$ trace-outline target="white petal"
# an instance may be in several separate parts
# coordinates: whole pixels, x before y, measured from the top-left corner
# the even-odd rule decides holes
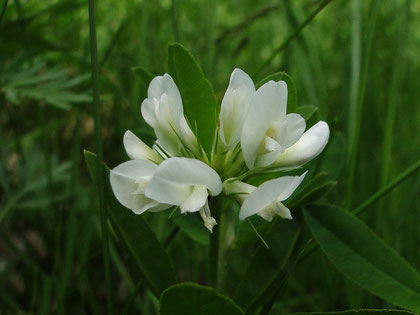
[[[200,152],[197,139],[187,122],[184,116],[183,115],[179,117],[178,127],[179,125],[179,132],[178,130],[179,135],[182,139],[183,142],[196,156],[200,156]]]
[[[275,213],[284,219],[288,219],[291,220],[293,219],[291,215],[290,210],[280,202],[277,202],[276,204]]]
[[[175,83],[172,78],[169,74],[165,74],[162,76],[158,76],[153,79],[149,85],[148,92],[148,98],[155,98],[158,100],[160,100],[163,94],[166,94],[168,98],[169,104],[174,107],[175,112],[181,110],[182,115],[182,101],[180,93]]]
[[[193,187],[193,189],[190,195],[180,206],[181,211],[182,213],[189,212],[194,212],[198,211],[203,207],[207,200],[208,195],[207,188],[203,186],[199,185]]]
[[[147,124],[153,128],[156,128],[158,125],[158,123],[156,115],[156,108],[159,104],[158,105],[158,100],[154,98],[147,98],[142,102],[141,107],[141,111],[143,118],[146,122]]]
[[[250,169],[254,168],[257,152],[269,127],[271,122],[282,119],[286,115],[287,97],[287,84],[283,81],[276,82],[272,81],[269,81],[259,88],[256,92],[245,121],[241,137],[241,145],[243,154],[246,164]]]
[[[141,194],[135,194],[138,188],[138,185],[136,181],[143,177],[151,177],[155,171],[157,167],[156,165],[148,161],[142,160],[132,160],[119,165],[110,172],[110,181],[113,192],[119,202],[124,206],[130,209],[134,212],[138,214],[143,212],[149,208],[157,205],[155,201],[145,197]]]
[[[286,149],[284,153],[280,154],[272,166],[279,167],[298,167],[302,165],[311,160],[321,153],[328,141],[329,135],[329,128],[326,122],[321,121],[305,132],[299,140],[295,144],[290,147]]]
[[[124,146],[127,153],[130,158],[133,159],[150,160],[157,163],[161,162],[162,158],[135,135],[131,131],[127,130],[124,135],[123,140]]]
[[[255,92],[255,87],[253,81],[245,72],[237,68],[231,73],[230,82],[221,104],[220,121],[220,127],[219,134],[222,141],[227,147],[228,149],[232,149],[240,140],[243,125]]]
[[[212,217],[211,218],[211,213],[208,204],[207,200],[204,206],[200,211],[200,214],[203,220],[205,226],[212,234],[212,231],[213,227],[217,224],[216,220]]]
[[[184,185],[193,185],[191,186],[200,185],[204,186],[210,191],[210,195],[214,196],[220,194],[222,188],[222,184],[219,175],[209,166],[199,160],[181,157],[174,157],[176,158],[171,158],[164,161],[160,164],[154,176],[146,189],[146,195],[154,180],[158,180],[164,184],[163,182]],[[160,187],[156,187],[157,190]],[[156,198],[152,197],[152,198],[157,200]]]
[[[286,176],[276,179],[268,181],[259,186],[256,190],[252,192],[249,196],[244,202],[241,207],[239,217],[242,220],[261,211],[262,210],[273,203],[273,201],[282,201],[286,199],[291,195],[301,182],[306,174],[306,171],[303,175],[299,176]]]
[[[149,183],[146,188],[145,193],[146,196],[162,203],[179,206],[191,195],[194,186],[175,183],[167,180],[161,176],[154,176]]]
[[[148,176],[152,176],[157,171],[158,166],[151,162],[146,160],[130,160],[119,165],[111,170],[112,173],[121,176],[126,177],[133,180],[136,180],[140,178]]]
[[[304,132],[306,128],[306,124],[304,118],[300,115],[295,113],[291,113],[291,114],[286,115],[285,120],[287,124],[287,126],[285,132],[285,138],[283,142],[279,142],[282,144],[284,148],[288,148],[294,144],[300,139]]]

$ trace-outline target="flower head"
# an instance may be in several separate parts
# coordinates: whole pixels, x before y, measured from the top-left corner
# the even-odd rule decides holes
[[[306,172],[300,176],[285,176],[267,181],[256,187],[246,182],[247,179],[265,172],[293,169],[301,166],[318,155],[326,145],[329,135],[328,125],[321,121],[305,132],[306,126],[305,120],[297,113],[287,113],[287,84],[283,81],[270,81],[261,86],[257,91],[250,77],[240,69],[235,69],[231,75],[229,85],[222,101],[218,129],[209,162],[189,125],[184,115],[181,95],[175,83],[169,74],[156,77],[151,81],[148,90],[148,96],[141,105],[141,112],[145,121],[153,128],[157,139],[151,149],[129,130],[125,134],[123,140],[126,151],[131,160],[120,165],[111,170],[110,180],[113,192],[120,203],[138,215],[146,211],[159,211],[175,206],[180,208],[181,213],[199,212],[206,228],[211,231],[217,223],[211,214],[208,199],[222,193],[234,196],[241,205],[239,216],[241,220],[256,214],[270,222],[276,214],[285,219],[292,219],[290,211],[283,203],[295,190],[305,177]]]

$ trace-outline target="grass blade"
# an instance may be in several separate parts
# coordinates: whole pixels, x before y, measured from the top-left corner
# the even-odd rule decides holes
[[[95,126],[95,133],[97,157],[97,167],[98,185],[99,203],[101,218],[102,243],[104,258],[104,265],[106,288],[107,312],[108,314],[112,314],[112,303],[111,284],[110,269],[109,244],[109,239],[107,221],[107,210],[104,201],[104,175],[103,158],[101,132],[101,108],[99,96],[99,72],[97,52],[96,26],[95,21],[95,5],[94,0],[89,0],[89,8],[90,50],[91,62],[92,84],[94,110]]]

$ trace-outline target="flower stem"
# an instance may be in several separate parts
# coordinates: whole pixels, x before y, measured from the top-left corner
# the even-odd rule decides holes
[[[106,291],[107,314],[112,314],[112,298],[110,270],[109,238],[108,234],[107,217],[107,211],[105,203],[103,158],[101,134],[101,107],[99,97],[99,86],[98,79],[99,73],[97,53],[96,27],[95,20],[95,7],[94,0],[89,0],[89,13],[90,47],[91,62],[92,82],[93,97],[95,125],[95,135],[96,141],[97,161],[98,183],[99,203],[101,218],[102,241],[104,260]]]
[[[218,224],[214,226],[213,231],[209,237],[209,250],[208,279],[209,285],[216,289],[218,285],[219,257],[220,230],[221,206],[221,201],[220,197],[209,198],[209,205],[212,215],[215,219]]]

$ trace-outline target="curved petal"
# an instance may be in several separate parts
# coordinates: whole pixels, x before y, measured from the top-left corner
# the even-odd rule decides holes
[[[204,186],[209,190],[212,196],[218,195],[222,190],[222,183],[218,174],[209,166],[199,160],[181,157],[174,157],[176,158],[171,158],[164,161],[160,164],[154,176],[146,189],[146,194],[147,196],[150,187],[155,186],[154,181],[158,181],[165,185],[165,183],[174,184],[193,186],[199,185]],[[155,188],[159,190],[159,187]],[[156,198],[152,197],[152,198],[157,200]]]
[[[286,115],[287,97],[287,84],[283,81],[275,82],[270,80],[258,89],[255,94],[243,127],[241,138],[241,145],[243,154],[246,164],[250,169],[254,168],[257,152],[272,121],[280,120]]]
[[[287,148],[291,146],[297,142],[302,136],[306,128],[306,124],[304,118],[300,115],[295,113],[291,113],[291,114],[286,115],[285,119],[287,126],[285,132],[285,138],[283,142],[281,142],[282,146],[285,148]]]
[[[204,206],[200,211],[200,214],[203,220],[203,222],[206,228],[212,233],[212,231],[213,227],[217,224],[216,220],[212,217],[211,218],[211,214],[207,200]]]
[[[148,98],[155,98],[158,100],[160,100],[163,94],[166,94],[170,103],[174,110],[178,111],[181,110],[180,114],[183,114],[182,109],[182,101],[180,93],[173,79],[169,74],[166,73],[162,76],[157,76],[150,82],[148,90]]]
[[[141,160],[148,160],[152,161],[156,163],[160,163],[163,159],[155,152],[142,141],[134,134],[129,130],[127,130],[124,135],[123,140],[124,146],[127,153],[130,158],[136,160],[136,159]]]
[[[273,166],[278,167],[297,167],[302,165],[311,160],[321,153],[328,141],[329,135],[329,128],[326,122],[320,121],[315,125],[304,133],[300,139],[293,145],[285,150],[284,153],[280,154],[277,158],[273,165]]]
[[[228,149],[232,149],[240,140],[243,125],[255,92],[255,86],[250,76],[240,69],[236,68],[232,73],[230,78],[230,82],[221,104],[220,121],[220,127],[219,134],[222,141]]]
[[[168,181],[164,178],[160,176],[154,176],[147,186],[145,190],[145,195],[149,198],[153,199],[161,203],[179,206],[192,194],[193,186],[176,183]]]
[[[241,207],[239,216],[240,220],[244,220],[244,219],[261,211],[270,206],[273,202],[282,201],[288,198],[294,191],[302,181],[306,174],[306,171],[303,175],[299,176],[286,176],[276,179],[268,181],[259,186],[256,190],[252,192],[249,196],[244,202]]]
[[[207,201],[208,194],[207,189],[205,186],[198,185],[193,187],[193,189],[190,195],[180,206],[181,211],[182,213],[189,212],[195,212],[200,210],[204,206]]]
[[[136,192],[139,186],[137,182],[140,178],[149,177],[153,176],[157,166],[149,161],[143,160],[132,160],[119,165],[110,172],[110,181],[111,187],[116,198],[122,205],[130,209],[135,213],[140,214],[148,209],[157,205],[157,203],[141,194],[137,194]]]
[[[147,98],[142,102],[141,107],[141,113],[143,117],[147,124],[153,128],[156,128],[158,125],[158,121],[156,115],[156,107],[159,106],[157,99],[153,98]]]
[[[152,162],[145,160],[130,160],[119,165],[111,170],[111,174],[117,175],[128,178],[134,180],[144,177],[153,176],[153,175],[159,167]]]
[[[267,221],[271,222],[274,216],[277,215],[284,219],[289,219],[289,220],[293,219],[291,215],[290,210],[281,203],[281,202],[276,201],[272,203],[272,204],[261,211],[257,213],[258,215]]]

